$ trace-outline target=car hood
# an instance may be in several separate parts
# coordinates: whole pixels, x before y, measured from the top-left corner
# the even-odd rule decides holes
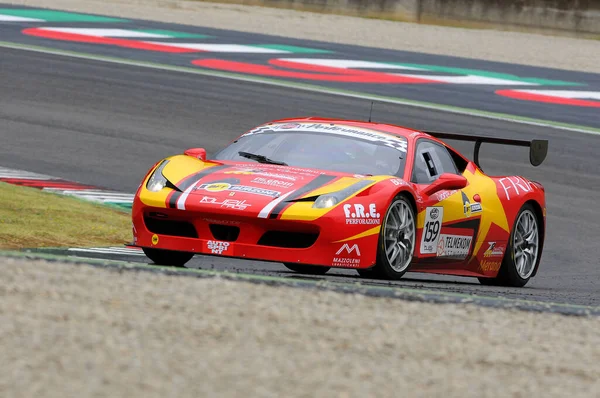
[[[360,190],[366,189],[381,179],[366,176],[304,168],[254,163],[226,161],[213,162],[209,161],[205,162],[186,156],[177,156],[169,159],[169,163],[163,168],[163,174],[177,189],[166,198],[168,207],[189,210],[206,208],[214,212],[221,208],[225,211],[244,211],[260,217],[261,212],[299,200],[309,200],[322,194],[336,192],[354,186]]]

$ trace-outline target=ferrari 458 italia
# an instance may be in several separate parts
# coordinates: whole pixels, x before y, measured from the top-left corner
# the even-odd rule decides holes
[[[528,141],[444,133],[424,132],[389,124],[317,118],[298,118],[273,121],[247,131],[208,159],[204,148],[195,148],[159,161],[149,170],[136,193],[132,212],[134,241],[155,264],[181,267],[196,254],[280,262],[293,271],[312,274],[323,274],[333,267],[354,269],[364,277],[399,279],[408,271],[477,277],[482,284],[524,286],[538,270],[544,242],[546,211],[544,187],[521,176],[487,176],[479,165],[479,149],[482,143],[528,146],[531,164],[538,166],[546,157],[548,142],[541,140]],[[470,160],[445,143],[444,138],[475,142],[474,158]]]

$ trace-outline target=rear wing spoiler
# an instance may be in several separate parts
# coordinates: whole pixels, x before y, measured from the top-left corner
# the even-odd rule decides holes
[[[467,135],[441,132],[435,132],[425,131],[423,132],[440,139],[451,139],[455,140],[475,142],[474,151],[474,162],[480,169],[479,158],[479,151],[482,143],[488,143],[515,146],[529,147],[530,149],[529,155],[530,163],[534,166],[539,166],[546,158],[548,150],[548,140],[520,140],[500,138]]]

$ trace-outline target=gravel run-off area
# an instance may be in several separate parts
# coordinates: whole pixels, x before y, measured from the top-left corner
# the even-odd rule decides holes
[[[319,290],[277,287],[241,282],[162,275],[145,272],[121,272],[83,265],[1,258],[0,279],[0,397],[214,397],[255,396],[266,397],[355,397],[374,396],[449,397],[594,397],[600,394],[600,318],[573,317],[508,310],[496,310],[470,305],[440,305],[336,293]]]
[[[61,9],[79,12],[97,13],[106,15],[177,23],[312,40],[418,52],[571,70],[600,73],[600,40],[592,40],[504,31],[459,28],[398,22],[253,6],[182,0],[5,0],[4,3]]]

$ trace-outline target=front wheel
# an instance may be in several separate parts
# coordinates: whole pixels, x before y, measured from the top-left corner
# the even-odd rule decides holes
[[[317,275],[323,275],[329,271],[331,267],[317,266],[301,264],[285,263],[284,264],[287,268],[293,271],[304,274]]]
[[[147,257],[157,265],[169,266],[178,267],[183,267],[194,255],[194,253],[166,250],[162,249],[146,248],[141,248]]]
[[[500,270],[496,278],[478,278],[481,283],[485,285],[490,285],[514,287],[522,287],[526,285],[533,274],[539,261],[540,253],[540,231],[539,220],[531,204],[525,204],[520,210],[516,218],[506,252],[504,256]]]
[[[405,195],[400,195],[393,200],[386,213],[381,229],[379,238],[377,260],[376,265],[372,268],[372,272],[365,272],[365,274],[388,279],[400,279],[408,270],[413,258],[415,248],[416,234],[416,221],[415,212],[412,205],[409,200]]]

